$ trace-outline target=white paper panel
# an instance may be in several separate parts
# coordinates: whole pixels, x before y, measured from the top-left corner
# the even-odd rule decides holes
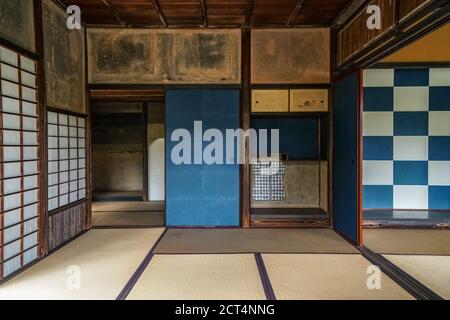
[[[12,225],[19,223],[21,220],[21,210],[19,209],[11,211],[9,211],[4,213],[4,227],[6,228]]]
[[[63,183],[59,185],[59,191],[60,195],[69,193],[69,184],[67,183]]]
[[[23,128],[24,130],[37,131],[37,122],[36,118],[27,117],[23,117]]]
[[[3,80],[1,81],[2,85],[2,94],[11,97],[16,98],[20,98],[19,93],[19,85],[16,84],[5,80]]]
[[[8,261],[4,262],[4,268],[3,273],[4,271],[4,277],[5,277],[13,273],[18,270],[21,266],[20,265],[20,256],[18,256]]]
[[[3,185],[3,194],[6,195],[14,193],[21,191],[21,178],[16,178],[14,179],[8,179],[4,180]]]
[[[24,234],[27,235],[37,230],[37,219],[33,219],[31,220],[25,221],[23,225],[24,225]]]
[[[27,251],[23,254],[23,261],[24,265],[26,265],[32,262],[38,258],[37,246]]]
[[[79,149],[78,156],[78,157],[83,159],[86,158],[86,150],[84,149]]]
[[[79,128],[78,131],[78,137],[80,137],[84,138],[85,136],[85,129]]]
[[[3,114],[3,128],[6,129],[14,129],[19,130],[20,128],[20,116],[8,114]]]
[[[33,116],[37,116],[37,108],[35,103],[34,103],[23,101],[22,104],[22,111],[23,115]]]
[[[20,147],[6,147],[7,146],[3,147],[3,149],[4,154],[3,155],[3,160],[6,161],[20,161]]]
[[[4,130],[3,133],[3,144],[6,145],[20,145],[20,132],[18,131],[14,131]]]
[[[78,140],[79,142],[78,141],[79,148],[85,148],[85,139],[80,139]]]
[[[78,160],[70,160],[70,168],[71,170],[76,169],[78,169]]]
[[[68,172],[60,172],[59,177],[60,184],[61,183],[69,181],[69,177]]]
[[[48,198],[53,198],[57,196],[58,196],[58,185],[54,185],[56,186],[50,186],[48,189]]]
[[[62,197],[61,195],[59,199],[60,203],[60,207],[64,206],[68,204],[69,204],[69,199],[68,195],[62,195]]]
[[[70,202],[72,203],[78,201],[78,192],[72,192],[70,195]]]
[[[68,142],[68,138],[59,138],[59,148],[67,148],[69,147]]]
[[[23,242],[24,251],[25,250],[27,250],[37,245],[38,243],[38,239],[37,234],[36,232],[24,237]]]
[[[4,250],[3,255],[4,260],[9,259],[19,254],[20,253],[21,241],[19,240],[5,246],[3,249]]]
[[[37,202],[38,200],[38,191],[36,190],[32,190],[23,193],[24,199],[24,205],[32,204]]]
[[[77,117],[73,116],[69,116],[69,125],[72,126],[77,126]]]
[[[26,145],[30,146],[35,145],[37,146],[38,144],[37,137],[37,133],[35,132],[23,132],[23,144]]]
[[[48,210],[51,211],[57,208],[58,208],[58,198],[52,198],[54,199],[49,199],[48,204]]]
[[[23,166],[24,170],[24,175],[37,174],[38,172],[38,162],[36,161],[26,161],[28,162],[24,162]]]
[[[77,159],[78,157],[78,150],[76,149],[70,149],[70,159]]]
[[[75,137],[76,139],[77,135],[77,128],[73,127],[69,127],[69,136],[71,137]]]
[[[59,156],[58,158],[58,149],[49,149],[48,152],[48,161],[54,161],[58,160]]]
[[[58,184],[58,173],[53,173],[55,174],[49,174],[48,178],[48,182],[49,186],[51,186],[57,184]]]
[[[38,159],[38,148],[36,147],[23,147],[23,160],[34,160]]]
[[[60,161],[59,164],[59,171],[68,171],[69,169],[69,161],[67,160],[63,160],[65,161]]]
[[[19,114],[20,108],[20,102],[19,100],[7,97],[2,97],[2,107],[4,112]]]
[[[4,47],[0,47],[0,61],[2,61],[15,66],[18,66],[18,55],[14,52]]]
[[[58,146],[58,138],[54,137],[48,137],[48,148],[57,148]]]
[[[16,162],[14,163],[5,163],[3,164],[4,172],[4,178],[8,178],[19,177],[21,173],[20,169],[21,167],[20,163]]]
[[[80,181],[79,179],[78,185],[79,183],[79,188],[81,189],[86,188],[86,183],[85,179],[81,179]]]
[[[58,117],[57,113],[52,112],[48,112],[48,123],[51,124],[57,124],[58,122]]]
[[[20,57],[21,63],[21,69],[25,70],[32,73],[36,73],[35,62],[32,60],[24,56],[22,56]]]
[[[79,172],[79,178],[82,179],[86,177],[86,170],[84,169],[80,169]]]
[[[85,128],[85,119],[83,118],[78,118],[78,126],[82,128]]]
[[[86,189],[81,189],[79,192],[79,199],[83,199],[86,198]]]
[[[30,73],[23,71],[21,71],[21,83],[28,86],[35,88],[36,86],[36,76]]]
[[[48,173],[54,173],[58,171],[58,162],[56,161],[50,161],[52,162],[48,162]]]
[[[61,160],[65,160],[69,159],[69,150],[67,149],[60,149],[59,152],[59,157]]]
[[[49,136],[53,136],[54,137],[58,135],[58,127],[56,125],[50,124],[48,126],[48,134]]]
[[[59,124],[62,125],[68,125],[68,116],[64,114],[58,114],[59,120]]]
[[[68,127],[66,126],[59,126],[59,136],[66,137],[68,136]]]
[[[36,204],[32,204],[34,205],[25,206],[24,209],[24,219],[27,220],[31,218],[37,217],[38,215],[38,205]]]
[[[71,171],[70,172],[70,181],[73,181],[78,179],[78,172],[77,170],[73,170]],[[71,190],[73,190],[72,188],[71,186]]]
[[[79,168],[85,168],[86,164],[86,160],[84,159],[80,159],[79,162]]]
[[[9,80],[13,82],[19,82],[19,76],[18,69],[7,65],[2,63],[0,69],[1,67],[1,78],[4,79]]]
[[[18,194],[12,194],[14,195],[10,195],[4,196],[3,202],[4,200],[4,210],[7,211],[19,208],[21,206],[20,197],[22,195]]]
[[[34,189],[38,188],[38,176],[36,175],[32,176],[28,176],[23,178],[24,180],[24,190],[27,190]]]
[[[20,238],[21,236],[21,225],[20,224],[4,229],[3,232],[3,239],[4,243],[9,243],[14,241]]]

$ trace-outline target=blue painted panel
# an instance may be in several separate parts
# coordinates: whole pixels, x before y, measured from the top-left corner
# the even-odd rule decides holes
[[[428,161],[394,161],[394,185],[428,185]]]
[[[363,160],[393,160],[393,136],[389,137],[364,137],[363,144]]]
[[[430,136],[429,139],[429,160],[432,161],[450,161],[450,136]]]
[[[429,102],[430,103],[429,108],[430,111],[450,111],[450,86],[442,87],[430,87],[429,90],[430,99]]]
[[[370,111],[374,112],[379,111],[393,111],[394,97],[394,91],[393,87],[365,87],[364,90],[364,111]]]
[[[336,82],[334,88],[334,150],[333,173],[333,201],[334,225],[337,230],[345,235],[350,239],[356,242],[358,241],[359,220],[358,195],[359,184],[358,181],[358,161],[357,149],[359,133],[357,129],[357,123],[359,103],[359,78],[357,73],[354,73]]]
[[[429,189],[429,208],[432,210],[450,210],[450,186],[430,186]]]
[[[395,87],[416,86],[429,86],[429,68],[422,68],[420,69],[395,69]]]
[[[288,154],[290,159],[300,158],[301,159],[309,158],[316,159],[318,156],[318,124],[316,119],[300,119],[278,118],[273,118],[269,119],[256,119],[252,120],[251,127],[256,130],[263,129],[280,129],[280,153]],[[270,132],[268,132],[268,149],[270,152]]]
[[[363,209],[393,209],[393,185],[388,186],[363,186]]]
[[[394,136],[428,136],[429,131],[429,127],[428,112],[394,112]]]
[[[203,132],[208,129],[215,128],[220,129],[225,138],[225,129],[239,129],[240,102],[238,90],[167,90],[166,95],[166,185],[167,226],[239,226],[240,222],[239,215],[239,164],[229,165],[184,164],[178,165],[174,164],[171,158],[172,148],[179,142],[172,142],[170,138],[173,131],[182,128],[187,129],[194,137],[194,121],[203,121]],[[226,153],[226,147],[224,143],[224,156]],[[193,149],[190,155],[193,161]],[[203,143],[203,148],[209,144]]]

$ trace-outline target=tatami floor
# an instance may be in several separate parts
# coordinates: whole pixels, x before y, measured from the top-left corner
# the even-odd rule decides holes
[[[304,230],[166,230],[162,228],[141,229],[93,229],[36,264],[0,287],[0,299],[139,299],[172,299],[179,300],[240,299],[245,300],[292,299],[413,299],[410,295],[387,276],[381,275],[380,289],[369,289],[368,285],[370,263],[352,246],[330,229]]]

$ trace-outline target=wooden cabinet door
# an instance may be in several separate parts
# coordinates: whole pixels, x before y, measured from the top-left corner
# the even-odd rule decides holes
[[[252,112],[258,113],[259,112],[271,112],[275,113],[280,112],[289,112],[289,90],[252,90]]]
[[[297,90],[290,90],[290,112],[328,112],[328,89],[299,89]]]

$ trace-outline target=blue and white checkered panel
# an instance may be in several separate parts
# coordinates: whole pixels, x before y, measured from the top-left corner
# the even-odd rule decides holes
[[[401,69],[369,69],[364,71],[363,154],[363,208],[368,209],[415,209],[450,210],[450,68],[403,68]]]

